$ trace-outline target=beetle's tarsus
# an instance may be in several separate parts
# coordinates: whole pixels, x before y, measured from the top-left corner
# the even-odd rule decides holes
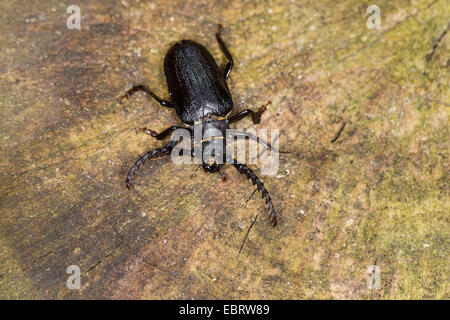
[[[270,100],[265,104],[264,104],[260,107],[256,113],[252,113],[252,119],[254,123],[255,124],[259,124],[261,120],[261,116],[264,111],[266,110],[268,105],[272,103]]]
[[[139,127],[135,128],[136,133],[139,133],[137,132],[141,131],[147,134],[153,136],[151,137],[156,137],[158,135],[157,132],[154,131],[145,127]]]
[[[223,28],[221,24],[218,24],[218,30],[216,34],[216,38],[219,44],[221,50],[227,58],[228,60],[227,64],[224,69],[223,72],[224,79],[227,79],[233,67],[234,63],[232,56],[221,37],[221,32]]]
[[[163,99],[158,96],[151,90],[147,87],[143,85],[134,85],[134,86],[118,99],[120,103],[123,99],[127,98],[128,99],[129,98],[135,93],[139,91],[143,91],[154,99],[161,105],[165,107],[172,108],[174,108],[174,105],[169,101],[167,101]]]
[[[250,109],[246,109],[234,115],[228,119],[228,122],[231,123],[238,121],[242,119],[247,116],[251,115],[253,123],[255,124],[259,124],[261,120],[261,116],[262,114],[266,109],[269,104],[271,104],[271,103],[270,99],[266,104],[262,105],[256,112]]]
[[[223,28],[223,25],[219,23],[217,25],[217,30],[218,28],[217,34],[219,34],[220,35]]]

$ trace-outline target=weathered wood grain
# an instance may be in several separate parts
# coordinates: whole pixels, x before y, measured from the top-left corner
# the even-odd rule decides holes
[[[352,298],[448,298],[449,215],[448,160],[449,76],[448,4],[445,0],[397,1],[376,1],[381,10],[382,30],[371,30],[366,27],[368,1],[174,1],[77,1],[82,13],[81,31],[66,29],[66,5],[55,0],[31,2],[0,1],[0,199],[0,298],[123,298],[127,299],[230,298],[255,299]],[[279,211],[279,225],[273,229],[265,217],[266,208],[258,195],[248,200],[253,191],[251,184],[231,167],[225,168],[230,180],[222,184],[220,175],[209,175],[200,171],[190,180],[193,166],[174,166],[169,159],[147,163],[136,176],[134,193],[125,188],[124,180],[128,169],[142,153],[162,144],[133,130],[134,126],[147,126],[158,131],[178,122],[175,113],[138,94],[120,106],[115,99],[134,83],[143,82],[164,96],[168,96],[163,73],[163,56],[173,42],[187,37],[207,45],[219,63],[226,63],[213,36],[218,22],[225,26],[223,36],[237,62],[228,82],[238,110],[272,101],[257,128],[281,129],[280,148],[295,152],[280,156],[280,171],[276,177],[262,177]],[[81,290],[68,290],[66,267],[77,264],[82,270]],[[368,267],[375,264],[381,268],[381,290],[367,289]],[[240,255],[239,247],[256,214],[260,214]],[[237,124],[241,128],[254,127],[248,118]],[[330,143],[345,120],[346,125],[336,142]]]

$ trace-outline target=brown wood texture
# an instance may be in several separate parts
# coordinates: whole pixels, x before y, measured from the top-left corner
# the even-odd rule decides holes
[[[227,299],[324,299],[449,298],[448,283],[449,223],[448,164],[449,70],[448,1],[375,1],[380,8],[382,30],[370,29],[366,26],[368,1],[241,1],[167,0],[77,1],[82,17],[80,30],[69,30],[66,25],[68,4],[58,1],[0,1],[0,146],[0,298],[20,298]],[[163,58],[170,45],[181,39],[193,39],[205,45],[222,66],[226,61],[213,37],[219,22],[224,26],[223,37],[236,61],[228,83],[238,111],[272,101],[256,127],[249,118],[237,123],[237,128],[280,129],[280,148],[293,153],[280,156],[278,175],[262,177],[280,216],[278,227],[272,228],[266,216],[267,211],[259,194],[250,198],[255,187],[231,166],[225,168],[229,180],[223,183],[220,175],[199,171],[193,179],[189,178],[195,166],[175,165],[168,159],[147,162],[134,178],[135,191],[127,191],[124,182],[128,170],[141,154],[164,144],[144,134],[135,134],[134,127],[145,126],[159,131],[179,122],[173,110],[163,108],[140,92],[121,105],[115,100],[134,83],[145,83],[163,97],[168,97],[163,71]],[[81,268],[81,289],[69,290],[66,284],[70,264]],[[381,272],[381,289],[367,288],[368,266],[379,265]],[[241,253],[239,249],[247,231],[259,213]],[[331,142],[346,123],[335,143]]]

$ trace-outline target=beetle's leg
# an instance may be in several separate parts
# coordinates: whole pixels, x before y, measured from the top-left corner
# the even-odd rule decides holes
[[[169,101],[160,98],[153,92],[147,87],[143,85],[135,85],[130,89],[123,95],[118,99],[119,103],[121,103],[124,98],[128,98],[135,93],[139,91],[143,91],[149,95],[157,101],[160,105],[171,108],[174,108],[174,105]]]
[[[269,218],[273,226],[276,226],[277,222],[277,219],[273,203],[272,202],[268,192],[265,188],[264,185],[248,166],[246,164],[238,163],[235,159],[233,164],[234,166],[240,173],[245,174],[246,178],[251,180],[253,185],[257,184],[257,190],[262,192],[262,197],[265,198],[266,204],[268,205],[270,216],[269,214]]]
[[[256,136],[250,133],[245,132],[231,131],[229,134],[230,137],[242,137],[251,139],[260,143],[270,150],[275,152],[279,152],[269,144],[263,140]]]
[[[139,128],[135,128],[136,131],[141,131],[152,136],[159,140],[162,140],[168,136],[169,134],[178,129],[184,129],[190,131],[190,129],[185,127],[177,126],[172,126],[159,133],[145,127]]]
[[[225,79],[227,79],[233,67],[233,59],[231,53],[230,53],[221,37],[222,24],[221,26],[219,23],[218,27],[218,31],[216,34],[216,38],[219,44],[221,50],[227,58],[228,60],[227,64],[224,70],[223,71],[223,75]]]
[[[268,101],[268,102],[260,107],[257,112],[253,111],[249,109],[244,110],[232,116],[228,119],[228,122],[231,123],[238,121],[249,115],[251,115],[253,123],[256,124],[260,123],[262,113],[264,112],[269,104],[271,104],[271,101]]]
[[[129,190],[131,187],[131,179],[134,174],[139,168],[141,164],[145,163],[146,160],[151,159],[157,157],[165,156],[170,154],[172,150],[175,146],[177,142],[177,141],[172,140],[169,144],[165,146],[148,152],[139,158],[133,166],[132,166],[127,175],[126,182],[126,186]]]

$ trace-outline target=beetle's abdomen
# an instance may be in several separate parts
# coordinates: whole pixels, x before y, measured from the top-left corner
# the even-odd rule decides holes
[[[183,123],[190,124],[200,120],[205,117],[213,115],[218,116],[224,116],[230,112],[233,106],[233,102],[222,72],[218,67],[214,59],[205,47],[191,40],[184,40],[173,45],[168,51],[165,58],[164,67],[169,92],[171,96],[171,100],[176,106],[177,113]]]

